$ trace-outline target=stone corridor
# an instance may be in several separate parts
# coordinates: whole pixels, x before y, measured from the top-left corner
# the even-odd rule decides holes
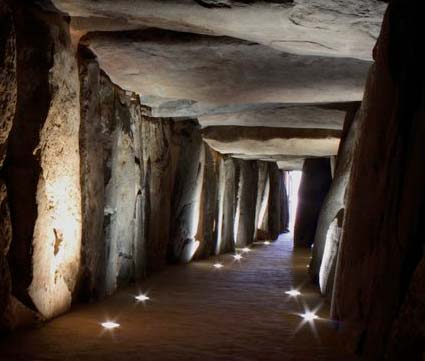
[[[139,292],[138,288],[124,289],[101,303],[77,307],[69,313],[50,322],[36,331],[20,332],[3,340],[0,345],[2,361],[45,361],[49,360],[116,361],[144,360],[148,361],[187,360],[229,360],[246,361],[250,360],[343,361],[354,360],[340,350],[342,340],[336,334],[334,324],[326,320],[329,311],[318,291],[308,282],[305,268],[309,261],[309,253],[305,250],[293,250],[291,237],[288,233],[269,245],[258,242],[252,246],[252,252],[245,253],[242,260],[237,261],[229,254],[185,265],[170,266],[164,271],[154,275],[140,284],[140,290],[147,292],[151,299],[144,304],[135,302],[134,297]],[[318,314],[321,318],[306,324],[300,315],[307,309],[312,310],[322,304]],[[112,331],[104,331],[99,323],[109,319],[119,323],[120,327]],[[284,294],[293,287],[299,288],[301,296],[294,298]],[[223,268],[216,270],[213,266],[216,261],[222,262]]]
[[[425,361],[425,133],[424,0],[0,0],[0,361],[205,361],[214,360],[233,361],[302,360],[321,361]],[[234,257],[248,247],[241,260]]]

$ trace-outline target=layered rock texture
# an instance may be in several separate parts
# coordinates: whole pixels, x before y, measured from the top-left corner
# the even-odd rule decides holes
[[[304,158],[336,156],[346,110],[354,103],[362,99],[366,75],[372,59],[371,50],[378,35],[385,4],[375,0],[350,1],[344,2],[334,0],[260,1],[205,1],[183,0],[179,1],[121,0],[117,1],[53,0],[53,4],[61,11],[70,15],[74,42],[83,41],[97,55],[101,68],[107,73],[111,80],[122,88],[137,93],[142,104],[147,106],[152,117],[190,118],[199,120],[205,138],[214,150],[242,159],[278,161],[282,170],[301,170]],[[52,7],[44,1],[39,1],[46,8]]]

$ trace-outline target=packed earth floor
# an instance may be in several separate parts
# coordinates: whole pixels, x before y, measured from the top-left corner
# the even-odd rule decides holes
[[[311,254],[306,250],[293,250],[291,235],[282,235],[277,241],[269,244],[257,243],[238,261],[229,254],[186,265],[171,266],[164,271],[149,278],[136,287],[125,289],[100,303],[76,307],[69,313],[50,322],[36,330],[23,331],[2,340],[0,345],[2,361],[39,361],[52,360],[75,361],[186,360],[235,360],[239,361],[258,360],[328,361],[355,360],[342,351],[342,340],[336,331],[336,324],[326,319],[329,312],[328,306],[308,279],[306,268]],[[306,322],[302,315],[319,307],[317,320]],[[121,325],[117,329],[105,330],[100,324],[105,321],[113,321]],[[299,290],[302,294],[293,298],[285,293],[293,288]],[[142,293],[146,294],[150,299],[139,303],[134,297]],[[219,269],[213,266],[219,262],[224,266]]]

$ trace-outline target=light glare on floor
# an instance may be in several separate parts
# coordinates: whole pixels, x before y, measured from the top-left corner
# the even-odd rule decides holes
[[[101,322],[102,327],[103,327],[110,330],[120,327],[120,324],[117,323],[112,321],[107,321],[102,323]]]
[[[264,241],[264,245],[270,245],[270,241]]]
[[[298,290],[292,289],[294,290],[286,291],[285,293],[290,296],[292,297],[296,297],[301,295],[301,294]]]
[[[248,247],[244,247],[242,250],[242,252],[246,253],[251,252],[251,249]]]
[[[150,297],[145,294],[141,294],[135,297],[136,300],[141,302],[145,302],[151,299],[150,298]]]
[[[238,254],[234,254],[236,255],[233,255],[234,259],[238,261],[242,259],[243,258],[242,255]]]
[[[314,312],[308,311],[301,315],[305,321],[310,322],[314,321],[314,320],[319,318]]]
[[[217,269],[219,269],[225,266],[222,265],[224,264],[218,263],[216,263],[212,266],[215,267]]]

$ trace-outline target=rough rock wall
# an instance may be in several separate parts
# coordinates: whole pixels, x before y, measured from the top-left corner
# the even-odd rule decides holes
[[[196,239],[200,241],[200,245],[195,255],[196,258],[206,258],[213,255],[216,247],[217,237],[218,207],[218,192],[219,170],[220,155],[211,148],[205,143],[203,143],[205,158],[205,165],[201,197],[201,201],[200,220]]]
[[[139,132],[140,118],[132,116],[131,108],[132,104],[131,94],[126,94],[123,90],[114,87],[114,122],[112,132],[108,135],[112,140],[112,145],[108,172],[110,176],[105,185],[105,218],[104,225],[105,233],[107,270],[106,271],[107,293],[111,293],[119,286],[125,284],[134,279],[135,275],[136,256],[134,252],[135,246],[142,241],[137,231],[138,225],[141,221],[140,217],[138,197],[141,192],[141,176],[140,157],[140,150],[134,146],[138,144],[135,140],[140,137]]]
[[[342,222],[335,222],[338,213],[345,208],[345,195],[350,175],[354,150],[356,149],[358,137],[358,131],[362,118],[361,109],[358,114],[356,107],[347,113],[344,128],[334,172],[332,183],[319,214],[316,232],[314,238],[314,246],[309,270],[313,280],[319,283],[322,294],[331,294],[331,290],[333,285],[333,279],[329,277],[336,264],[336,257],[338,253],[339,242],[339,238],[331,235],[340,234],[340,230],[335,229]]]
[[[81,116],[80,137],[82,201],[83,222],[82,253],[80,276],[80,300],[98,298],[114,292],[118,287],[144,275],[145,258],[144,249],[144,228],[142,203],[142,153],[140,128],[142,118],[138,98],[131,93],[127,93],[115,86],[100,69],[96,59],[86,47],[80,46]]]
[[[281,174],[281,180],[282,182],[280,198],[281,212],[281,232],[286,233],[290,232],[289,231],[290,216],[289,207],[289,200],[287,186],[287,176],[288,172],[282,171]]]
[[[80,47],[79,68],[81,87],[80,97],[81,109],[80,140],[80,158],[82,201],[82,249],[80,291],[81,300],[102,297],[105,293],[105,281],[104,277],[106,256],[103,233],[105,192],[104,181],[104,153],[103,141],[99,139],[102,135],[100,94],[101,90],[101,76],[98,63],[91,53],[85,47]]]
[[[0,4],[0,54],[0,167],[2,166],[6,153],[7,141],[12,125],[15,111],[17,91],[16,68],[16,44],[15,25],[11,9],[5,2],[1,1]]]
[[[268,219],[267,214],[268,202],[270,189],[269,167],[267,162],[258,161],[258,179],[256,207],[255,220],[256,226],[254,238],[255,240],[260,239],[267,239],[271,238],[267,235],[267,221]]]
[[[256,161],[242,160],[237,160],[239,170],[240,170],[239,182],[237,194],[237,198],[235,224],[235,241],[237,247],[244,247],[254,241],[254,234],[256,227],[255,216],[257,196],[258,176],[258,167]]]
[[[171,195],[173,191],[175,168],[172,155],[172,121],[165,119],[156,119],[145,116],[143,116],[141,131],[142,136],[141,140],[143,152],[144,196],[145,212],[145,222],[146,228],[145,232],[146,242],[146,268],[148,273],[160,270],[166,265],[167,251],[170,237],[171,203]]]
[[[71,304],[78,278],[81,247],[81,211],[79,141],[79,127],[80,123],[78,66],[71,45],[68,23],[56,15],[52,15],[53,19],[47,19],[54,54],[50,54],[52,63],[48,74],[49,88],[51,89],[50,106],[40,133],[40,142],[35,150],[39,155],[41,171],[37,189],[37,211],[38,215],[34,230],[32,262],[33,268],[32,281],[29,288],[29,295],[40,313],[44,316],[50,318],[67,311]]]
[[[423,361],[425,354],[424,344],[425,334],[425,328],[423,320],[425,319],[425,258],[423,257],[416,269],[410,283],[408,290],[396,319],[392,325],[391,332],[389,339],[389,344],[386,352],[387,360],[394,361],[402,360]]]
[[[179,121],[174,124],[173,137],[175,143],[178,150],[177,163],[177,168],[175,178],[173,197],[173,216],[171,222],[172,231],[170,241],[171,241],[169,249],[171,261],[189,262],[192,258],[200,245],[200,240],[196,238],[200,224],[201,194],[203,188],[205,164],[205,150],[199,128],[193,121]]]
[[[276,163],[269,163],[270,191],[269,190],[268,211],[267,213],[268,217],[268,232],[271,240],[276,240],[283,231],[282,224],[282,205],[281,207],[282,196],[284,189],[284,185],[282,171],[278,168]]]
[[[0,0],[0,172],[6,153],[7,141],[12,124],[15,112],[17,91],[16,68],[16,42],[14,21],[11,10],[7,4]],[[11,290],[12,286],[7,256],[12,238],[12,233],[8,202],[6,185],[0,177],[0,330],[7,325],[7,310],[11,302]]]
[[[29,307],[38,311],[45,317],[52,317],[67,310],[70,306],[78,278],[81,246],[81,219],[79,149],[78,138],[80,118],[79,109],[79,86],[77,62],[70,46],[69,25],[60,15],[40,12],[31,5],[16,9],[18,100],[14,126],[11,133],[5,167],[5,178],[9,189],[13,231],[13,239],[9,257],[13,270],[14,294]]]
[[[298,247],[309,247],[313,244],[320,210],[331,185],[331,171],[329,158],[316,158],[312,159],[306,159],[303,166],[301,182],[299,190],[299,201],[296,215],[294,231],[294,244]]]
[[[423,324],[423,308],[424,300],[423,277],[425,202],[425,174],[422,167],[425,162],[425,97],[422,35],[424,3],[419,1],[405,2],[396,0],[390,3],[379,40],[374,52],[375,64],[369,77],[363,106],[365,110],[360,135],[359,147],[355,154],[348,193],[348,199],[334,293],[334,316],[343,322],[344,329],[352,335],[353,347],[366,360],[391,360],[423,360],[425,340]]]
[[[251,243],[258,224],[271,225],[273,234],[280,233],[282,209],[282,185],[277,167],[268,163],[224,158],[203,142],[197,125],[191,122],[174,123],[171,119],[150,118],[135,94],[124,91],[113,84],[100,68],[96,58],[82,42],[77,51],[71,44],[67,19],[56,13],[43,12],[32,6],[16,7],[16,49],[15,53],[13,21],[6,6],[0,2],[0,65],[1,165],[5,154],[7,137],[14,118],[3,175],[10,192],[11,219],[8,209],[5,185],[0,181],[1,230],[0,235],[0,327],[11,327],[34,318],[37,312],[48,319],[68,310],[72,301],[89,301],[111,294],[120,286],[164,267],[167,261],[167,249],[172,260],[187,262],[193,257],[202,258],[217,253],[233,251],[236,243],[241,246]],[[261,195],[257,198],[257,186],[261,184]],[[7,261],[12,265],[10,276]]]
[[[225,157],[220,160],[219,175],[219,186],[218,196],[219,200],[218,223],[218,233],[217,237],[216,250],[215,254],[219,254],[233,251],[235,247],[235,224],[237,192],[237,187],[239,180],[239,170],[235,160],[230,157]]]
[[[255,207],[255,222],[256,228],[254,235],[254,240],[276,240],[281,233],[288,231],[289,221],[289,206],[284,172],[279,169],[276,164],[271,162],[257,161],[258,176],[257,179],[257,187]]]

